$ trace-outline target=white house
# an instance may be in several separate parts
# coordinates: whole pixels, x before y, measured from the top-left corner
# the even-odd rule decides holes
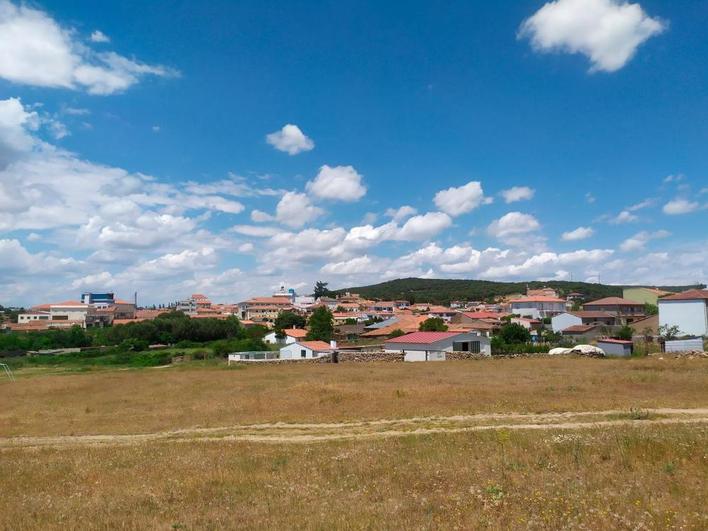
[[[307,331],[303,329],[283,329],[284,337],[282,338],[278,338],[275,331],[273,331],[265,335],[263,341],[269,344],[276,344],[285,345],[293,343],[299,340],[304,340],[307,334]]]
[[[442,361],[446,359],[446,352],[463,352],[480,353],[486,355],[491,355],[490,339],[477,333],[463,332],[414,332],[396,338],[390,339],[385,342],[384,348],[386,352],[399,352],[404,354],[404,361]]]
[[[332,353],[336,347],[336,343],[329,344],[323,341],[297,341],[280,348],[280,359],[299,359],[318,358]]]
[[[699,336],[708,336],[708,290],[701,290],[695,289],[658,299],[659,315],[659,326],[677,326],[681,334]]]
[[[539,319],[556,315],[566,311],[566,301],[557,297],[541,296],[532,296],[530,297],[525,297],[509,301],[511,305],[511,313],[519,315],[523,317],[530,317],[535,319]]]
[[[573,312],[565,312],[552,317],[551,321],[553,332],[561,332],[572,326],[599,324],[611,326],[615,324],[617,320],[615,315],[609,312],[597,311],[577,311]]]

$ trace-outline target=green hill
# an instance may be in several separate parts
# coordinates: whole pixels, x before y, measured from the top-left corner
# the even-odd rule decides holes
[[[536,289],[547,287],[555,288],[562,296],[575,292],[583,294],[585,300],[592,300],[612,296],[622,296],[622,286],[566,281],[500,282],[477,280],[405,278],[368,286],[354,287],[334,291],[335,295],[347,292],[357,293],[366,298],[385,300],[408,300],[414,303],[418,302],[445,304],[455,300],[470,301],[484,301],[496,296],[526,293],[527,288]],[[660,289],[679,292],[696,286],[665,286]]]

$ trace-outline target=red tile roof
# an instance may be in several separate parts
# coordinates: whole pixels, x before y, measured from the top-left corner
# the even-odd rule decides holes
[[[626,299],[619,297],[609,297],[589,302],[583,304],[584,307],[587,306],[644,306],[644,304],[639,302]]]
[[[288,336],[295,338],[302,338],[306,337],[307,333],[307,331],[303,329],[284,329],[283,332],[284,333]]]
[[[316,352],[329,351],[333,350],[331,346],[327,343],[323,341],[298,341],[296,344],[303,346],[312,350]]]
[[[480,311],[474,312],[464,312],[463,315],[469,318],[476,319],[500,319],[503,317],[510,315],[510,314],[502,312]]]
[[[431,344],[460,334],[460,332],[415,332],[387,340],[387,343],[410,343]]]
[[[569,314],[582,318],[613,318],[616,316],[612,313],[601,311],[574,311]]]
[[[581,334],[592,330],[599,325],[574,325],[567,328],[562,331],[563,334],[570,333],[579,333]]]
[[[708,300],[708,290],[693,289],[673,295],[670,295],[659,299],[659,302],[670,300]]]

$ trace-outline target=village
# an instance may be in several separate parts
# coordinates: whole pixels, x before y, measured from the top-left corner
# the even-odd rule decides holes
[[[580,292],[561,293],[552,288],[529,289],[524,293],[495,297],[493,301],[453,301],[447,306],[398,300],[371,300],[351,292],[303,295],[283,286],[270,296],[256,297],[234,304],[213,303],[206,295],[196,294],[161,308],[139,308],[136,300],[130,301],[116,298],[113,293],[83,293],[79,299],[50,304],[40,304],[17,314],[16,321],[0,325],[6,332],[27,333],[60,329],[129,326],[175,312],[192,319],[235,319],[261,339],[268,349],[228,353],[228,362],[335,360],[365,352],[368,360],[400,358],[406,361],[438,361],[504,354],[583,354],[624,357],[659,351],[703,351],[703,338],[708,335],[708,289],[695,289],[674,293],[651,287],[626,287],[622,296],[589,300]],[[325,324],[316,330],[311,325],[316,318]],[[171,345],[150,345],[157,350]]]

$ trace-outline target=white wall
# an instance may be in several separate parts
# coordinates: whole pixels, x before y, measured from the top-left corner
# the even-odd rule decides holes
[[[569,313],[563,313],[553,317],[551,321],[552,327],[553,332],[560,332],[570,327],[570,326],[581,325],[582,323],[582,319],[576,316]]]
[[[659,308],[659,325],[678,326],[681,333],[688,335],[704,336],[708,335],[708,313],[706,301],[702,300],[692,301],[663,301],[660,299],[658,304]]]
[[[404,361],[409,362],[439,361],[443,361],[447,358],[445,352],[433,351],[405,351]]]
[[[280,359],[306,359],[321,357],[320,353],[314,351],[308,348],[297,343],[292,343],[285,346],[280,349]],[[305,358],[301,356],[301,350],[305,350]]]

